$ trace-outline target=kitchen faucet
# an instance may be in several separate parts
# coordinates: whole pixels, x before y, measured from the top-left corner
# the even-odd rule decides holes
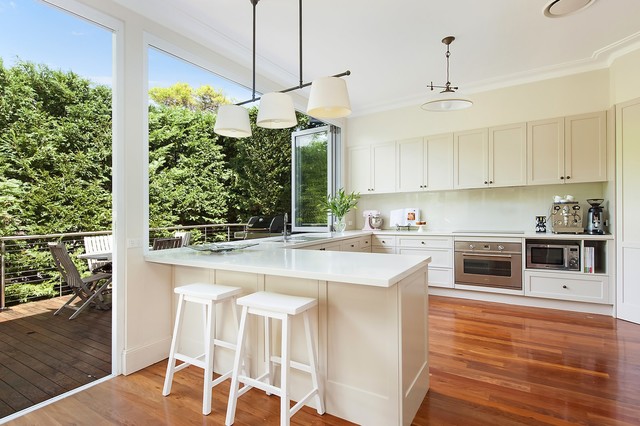
[[[289,237],[287,230],[288,214],[289,213],[284,213],[284,217],[283,232],[283,241],[286,242],[288,241],[288,237]]]

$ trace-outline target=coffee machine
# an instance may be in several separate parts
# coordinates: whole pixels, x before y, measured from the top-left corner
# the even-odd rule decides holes
[[[588,211],[587,217],[587,221],[586,232],[589,234],[605,234],[604,225],[604,208],[600,205],[605,201],[602,199],[587,199],[587,201],[591,206]]]
[[[584,232],[581,208],[578,202],[564,200],[559,202],[554,202],[551,208],[550,217],[551,229],[553,233],[573,233],[578,234]]]

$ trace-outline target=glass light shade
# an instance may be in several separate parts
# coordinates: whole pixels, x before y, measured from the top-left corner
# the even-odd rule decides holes
[[[284,93],[272,92],[263,95],[261,98],[257,117],[256,121],[256,125],[263,128],[274,129],[290,128],[297,124],[297,120],[292,98],[288,95]]]
[[[443,112],[459,110],[465,109],[471,107],[474,103],[469,99],[453,91],[443,91],[434,98],[421,105],[421,108],[428,111]]]
[[[307,114],[314,117],[321,118],[336,118],[348,116],[351,112],[351,107],[348,93],[346,83],[343,79],[336,77],[323,77],[317,79],[312,82],[311,90],[307,110]]]
[[[231,104],[227,104],[218,106],[216,121],[214,128],[214,133],[224,136],[238,138],[248,137],[252,135],[248,111],[243,107]]]

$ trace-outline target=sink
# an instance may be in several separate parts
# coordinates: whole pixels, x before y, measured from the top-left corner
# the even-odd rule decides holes
[[[286,241],[285,241],[284,237],[276,237],[269,240],[275,242],[282,242],[297,243],[321,240],[329,238],[328,236],[321,236],[305,235],[297,236],[293,235],[288,237]]]

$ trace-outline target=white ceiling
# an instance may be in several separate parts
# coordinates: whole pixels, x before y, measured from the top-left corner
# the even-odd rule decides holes
[[[607,67],[615,57],[640,47],[640,0],[596,0],[591,7],[566,17],[553,19],[545,17],[542,12],[548,0],[303,0],[303,77],[305,82],[318,77],[350,70],[353,74],[346,78],[355,115],[397,107],[422,104],[428,94],[427,85],[432,81],[440,86],[445,83],[445,45],[440,42],[444,36],[453,35],[456,39],[451,46],[451,82],[467,94],[547,78]],[[114,0],[122,5],[189,37],[250,69],[252,48],[252,6],[249,0]],[[256,72],[281,84],[283,89],[297,85],[299,80],[298,33],[298,0],[261,0],[257,6],[257,61]]]

